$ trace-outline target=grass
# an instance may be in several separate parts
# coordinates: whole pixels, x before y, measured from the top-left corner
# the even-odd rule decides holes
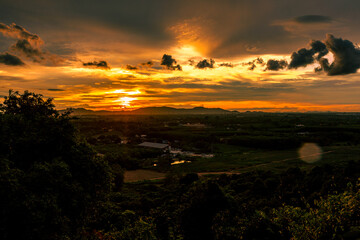
[[[289,150],[278,150],[276,151],[241,149],[245,151],[229,151],[225,153],[217,155],[211,159],[199,159],[191,163],[184,164],[172,167],[174,172],[205,172],[228,171],[233,171],[244,172],[256,170],[264,170],[279,171],[284,170],[290,167],[298,167],[304,170],[308,170],[316,166],[320,166],[325,164],[329,164],[333,165],[338,164],[344,164],[349,161],[360,161],[360,148],[356,146],[333,146],[323,148],[324,153],[321,160],[315,163],[310,164],[303,161],[299,158],[297,149]]]
[[[342,165],[349,161],[356,161],[360,160],[360,148],[353,146],[335,146],[322,148],[324,153],[321,160],[315,163],[310,164],[305,162],[300,159],[296,150],[270,151],[259,150],[241,149],[247,151],[238,151],[230,146],[227,146],[229,151],[225,154],[219,155],[211,159],[198,159],[191,163],[187,163],[174,166],[171,167],[171,171],[175,173],[183,173],[196,172],[206,176],[205,172],[232,173],[241,173],[258,170],[280,172],[292,167],[298,167],[302,170],[307,171],[311,170],[313,167],[327,164],[334,165]],[[164,178],[166,174],[150,170],[140,169],[142,170],[128,171],[125,172],[125,182],[134,182],[148,180],[155,180]]]
[[[162,173],[150,170],[138,169],[139,170],[125,171],[124,178],[124,182],[134,182],[146,180],[153,180],[163,178],[165,177],[165,173]]]

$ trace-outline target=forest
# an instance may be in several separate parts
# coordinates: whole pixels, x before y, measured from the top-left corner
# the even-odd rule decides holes
[[[98,118],[73,116],[70,111],[58,112],[51,98],[47,99],[37,93],[10,91],[0,108],[0,239],[89,239],[94,240],[139,239],[210,239],[360,239],[360,165],[358,151],[360,140],[360,114],[279,114],[245,113],[238,115],[214,116],[149,116]],[[188,157],[190,163],[173,167],[167,155],[152,149],[144,149],[137,146],[143,139],[152,142],[166,141],[172,143],[172,147],[197,153],[212,153],[214,158]],[[313,163],[307,163],[297,158],[297,149],[305,142],[317,143],[323,150],[323,160]],[[165,173],[165,178],[155,180],[128,182],[124,181],[124,172],[135,169],[145,169]],[[198,173],[232,169],[238,174],[222,174],[202,175]],[[275,162],[289,157],[290,161]],[[274,160],[268,158],[272,153]]]

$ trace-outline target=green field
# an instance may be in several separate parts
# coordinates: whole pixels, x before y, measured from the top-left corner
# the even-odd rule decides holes
[[[96,118],[82,118],[74,121],[83,137],[112,164],[116,164],[126,170],[146,169],[161,173],[216,172],[244,172],[256,170],[266,170],[277,171],[285,170],[290,167],[298,167],[305,170],[309,170],[315,166],[327,164],[339,164],[360,158],[360,114],[323,113],[319,114],[282,113],[240,113],[229,115],[201,115],[147,116],[123,116]],[[214,158],[207,158],[183,156],[166,156],[160,151],[154,149],[142,148],[136,145],[145,141],[162,143],[167,142],[174,148],[195,153],[214,154]],[[299,156],[299,150],[304,143],[315,143],[323,152],[321,160],[313,163],[308,163],[301,160]],[[170,163],[176,160],[185,160],[191,162],[171,166]]]

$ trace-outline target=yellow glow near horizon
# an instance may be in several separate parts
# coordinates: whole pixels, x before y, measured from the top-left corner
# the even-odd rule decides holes
[[[112,69],[108,71],[109,73],[107,74],[111,75],[115,75],[119,74],[124,75],[130,75],[134,73],[132,71],[121,68],[112,68]]]
[[[135,95],[140,94],[142,93],[138,90],[132,91],[127,91],[123,89],[119,89],[112,92],[113,93],[123,93],[129,95]]]
[[[131,97],[123,97],[119,98],[120,99],[113,101],[116,102],[120,102],[120,105],[124,108],[130,107],[131,106],[131,102],[135,100],[137,100],[137,98]]]
[[[191,58],[198,57],[203,57],[201,53],[198,51],[197,50],[194,46],[190,45],[182,45],[181,47],[177,47],[172,49],[171,52],[175,53],[173,54],[179,57],[176,58],[179,60],[186,61]]]
[[[302,112],[307,111],[360,111],[360,104],[336,104],[336,100],[326,105],[327,95],[333,94],[334,90],[319,84],[321,79],[325,79],[325,74],[314,74],[314,65],[299,69],[289,69],[277,71],[265,71],[266,65],[260,64],[253,70],[249,70],[250,65],[245,63],[251,62],[259,56],[266,62],[270,59],[285,60],[290,61],[289,56],[279,55],[255,55],[244,58],[220,59],[214,59],[216,62],[214,68],[199,69],[189,63],[188,59],[193,59],[195,64],[208,57],[200,53],[197,48],[189,44],[184,44],[172,49],[170,53],[182,67],[182,71],[161,68],[160,62],[155,59],[153,68],[137,65],[138,69],[132,70],[125,69],[123,64],[114,65],[110,64],[111,69],[84,68],[78,63],[74,63],[70,66],[34,66],[18,70],[0,69],[4,87],[20,90],[40,91],[45,97],[53,97],[60,108],[73,107],[82,107],[100,110],[131,110],[144,107],[162,106],[181,107],[189,108],[199,106],[220,108],[243,111],[263,111],[267,112],[290,111]],[[329,87],[338,86],[343,88],[341,93],[346,96],[345,90],[360,89],[357,84],[358,80],[356,75],[349,75],[339,80],[329,77],[331,81]],[[231,63],[233,67],[221,66],[221,63]],[[24,79],[24,81],[14,81],[10,78]],[[237,97],[236,91],[245,96]],[[249,100],[246,100],[246,94],[249,94]],[[226,95],[234,96],[233,100]],[[313,83],[317,88],[312,89]],[[347,97],[346,101],[352,102]]]

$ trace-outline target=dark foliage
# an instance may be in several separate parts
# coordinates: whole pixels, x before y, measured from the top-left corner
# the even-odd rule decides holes
[[[75,129],[71,123],[68,113],[60,114],[55,110],[51,99],[46,100],[40,95],[32,93],[26,91],[22,94],[10,91],[4,102],[0,107],[0,180],[1,218],[0,239],[62,239],[79,237],[82,229],[86,227],[87,214],[91,214],[91,205],[110,191],[112,178],[108,165],[101,159],[97,157],[95,152],[84,142],[79,139]]]
[[[23,94],[11,91],[0,108],[0,239],[179,239],[341,239],[358,234],[355,228],[360,219],[360,192],[357,183],[360,176],[360,162],[350,162],[315,166],[306,171],[294,166],[276,174],[270,171],[252,171],[234,175],[225,174],[206,177],[193,173],[168,172],[166,180],[151,182],[123,183],[123,168],[134,169],[141,167],[143,162],[156,157],[164,169],[168,169],[169,159],[157,152],[135,147],[131,149],[118,144],[122,139],[114,131],[125,132],[125,136],[138,135],[137,139],[126,138],[136,144],[144,133],[150,139],[156,136],[171,140],[183,139],[200,149],[212,149],[212,143],[219,141],[217,135],[205,133],[206,129],[197,129],[197,134],[178,132],[164,132],[155,134],[157,128],[152,118],[145,122],[125,121],[121,126],[116,123],[97,121],[96,128],[103,128],[104,133],[90,132],[94,130],[83,121],[82,128],[94,145],[100,149],[111,146],[111,151],[104,151],[104,160],[85,142],[80,139],[72,123],[68,113],[60,114],[55,110],[51,99],[46,100],[40,95],[27,92]],[[357,128],[346,127],[346,122],[359,120],[330,115],[322,118],[328,125],[314,125],[311,121],[317,122],[316,116],[301,120],[304,124],[295,128],[290,127],[299,122],[298,115],[283,117],[276,114],[270,117],[253,118],[245,115],[240,119],[223,119],[216,117],[205,119],[218,131],[226,137],[229,144],[256,149],[297,149],[303,141],[314,140],[323,146],[341,141],[350,141],[355,145],[359,140]],[[193,121],[201,123],[205,118],[195,116]],[[297,132],[313,132],[304,136],[298,136]],[[229,131],[222,131],[223,124],[228,124]],[[237,121],[248,128],[238,128]],[[281,126],[288,127],[285,134]],[[338,121],[332,126],[335,117]]]

